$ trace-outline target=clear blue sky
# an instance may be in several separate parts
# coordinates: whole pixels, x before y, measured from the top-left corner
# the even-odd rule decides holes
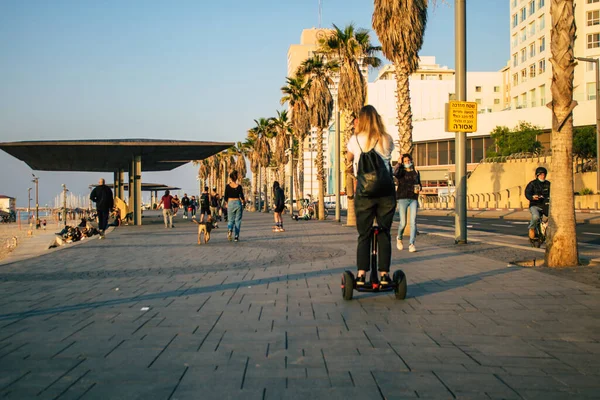
[[[104,1],[82,0],[0,1],[0,141],[111,138],[153,138],[219,141],[241,141],[255,118],[273,116],[279,108],[280,88],[285,82],[287,49],[291,43],[298,43],[302,29],[318,26],[318,0],[239,0],[166,2],[153,0]],[[501,69],[509,58],[509,0],[468,0],[468,70],[473,71],[492,71]],[[443,4],[439,3],[430,13],[422,54],[436,56],[438,63],[454,67],[454,12],[452,0]],[[323,0],[323,27],[351,23],[371,29],[372,2],[361,0]],[[40,204],[49,203],[60,190],[60,184],[65,183],[76,193],[86,193],[88,185],[103,176],[112,181],[111,174],[40,172]],[[11,174],[0,174],[0,193],[18,198],[18,205],[26,205],[31,169],[0,151],[0,164]],[[177,185],[191,192],[196,186],[196,168],[188,165],[168,173],[146,174],[142,180]]]

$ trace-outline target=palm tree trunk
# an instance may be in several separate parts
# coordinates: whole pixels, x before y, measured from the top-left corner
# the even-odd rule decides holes
[[[250,197],[252,202],[251,203],[250,211],[255,211],[256,207],[255,205],[256,203],[256,198],[257,178],[257,171],[253,169],[252,173],[251,188],[251,193]]]
[[[299,202],[300,196],[300,183],[299,178],[298,165],[298,161],[296,167],[293,167],[294,180],[295,188],[295,199],[297,204],[299,205],[301,203]],[[293,204],[291,204],[292,210],[292,215],[293,213]],[[299,211],[299,206],[298,209]]]
[[[296,197],[297,207],[299,211],[304,197],[304,168],[305,148],[304,144],[305,142],[305,138],[298,141],[300,147],[299,151],[298,170],[298,189],[299,193]]]
[[[553,78],[551,87],[552,95],[552,102],[550,106],[553,114],[551,146],[552,150],[551,169],[553,190],[551,194],[548,238],[545,256],[545,262],[547,267],[568,267],[577,266],[579,262],[578,255],[573,190],[573,110],[577,103],[573,101],[574,56],[573,51],[576,30],[574,16],[574,0],[552,0],[551,7],[551,20],[553,25],[551,33],[551,58]]]
[[[262,168],[260,165],[258,168],[258,202],[255,207],[255,209],[259,212],[261,211],[262,201]]]
[[[264,171],[265,175],[264,183],[265,203],[264,201],[263,212],[268,214],[269,210],[269,174],[268,167],[265,167]]]
[[[346,226],[356,226],[356,215],[354,205],[354,175],[352,171],[352,165],[346,165],[345,175],[346,177],[347,212]],[[344,114],[345,124],[344,136],[343,155],[342,159],[343,159],[345,163],[347,151],[347,145],[350,138],[354,133],[354,124],[353,126],[354,117],[350,112],[346,111]]]
[[[324,199],[325,181],[324,158],[323,128],[319,128],[317,132],[317,152],[315,162],[317,170],[317,176],[319,188],[318,203],[318,220],[325,220],[324,209]]]
[[[395,68],[397,88],[396,90],[397,104],[397,109],[398,129],[400,145],[400,154],[411,154],[413,146],[412,139],[412,112],[410,102],[409,76],[410,76],[408,67],[401,62],[394,62]]]
[[[282,186],[287,187],[285,175],[285,165],[287,164],[283,164],[279,166],[278,171],[278,179],[280,183]]]

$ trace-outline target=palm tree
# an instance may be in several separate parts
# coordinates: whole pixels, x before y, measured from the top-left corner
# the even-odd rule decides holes
[[[354,24],[349,24],[342,30],[334,24],[334,30],[331,35],[320,40],[320,46],[319,51],[338,61],[340,68],[340,75],[338,89],[338,107],[344,114],[345,124],[342,152],[342,160],[346,159],[348,141],[354,133],[354,126],[353,122],[366,101],[367,89],[367,83],[361,71],[361,66],[377,67],[381,66],[381,60],[374,54],[382,49],[371,44],[370,36],[368,30],[355,28]],[[347,225],[352,226],[356,225],[353,194],[354,188],[354,176],[351,171],[351,166],[346,167],[346,192],[348,196]]]
[[[225,187],[227,181],[227,177],[231,171],[234,167],[236,161],[234,156],[235,154],[235,148],[231,147],[221,152],[221,172],[219,182],[216,186],[218,190]]]
[[[324,162],[323,139],[323,131],[329,127],[332,115],[334,102],[329,87],[333,82],[331,78],[332,74],[338,70],[338,65],[336,61],[327,61],[323,55],[316,54],[304,61],[299,68],[299,73],[307,77],[310,81],[310,85],[307,98],[310,112],[310,121],[312,126],[316,128],[317,132],[317,153],[315,161],[315,165],[317,169],[317,177],[319,184],[318,209],[318,220],[325,220],[324,209],[325,175]]]
[[[261,118],[253,121],[257,124],[249,132],[253,138],[253,155],[255,158],[258,165],[258,174],[259,204],[261,200],[261,192],[263,188],[261,184],[262,180],[263,170],[269,165],[271,158],[271,151],[268,139],[271,133],[272,127],[270,120],[265,118]],[[265,205],[264,210],[268,212],[267,203],[267,198],[268,194],[265,188]]]
[[[300,202],[304,197],[303,185],[304,181],[304,145],[306,137],[310,130],[310,115],[306,100],[310,86],[304,76],[300,75],[295,76],[286,78],[286,86],[280,88],[284,95],[281,99],[281,105],[287,102],[291,113],[291,117],[292,133],[297,140],[300,148],[298,150],[300,162],[298,163],[297,174],[294,180],[297,182],[299,192],[296,197],[299,208]]]
[[[289,157],[287,151],[290,147],[289,136],[291,133],[291,125],[288,119],[288,112],[285,110],[281,111],[277,111],[277,117],[271,118],[274,135],[274,143],[273,160],[277,168],[277,179],[281,180],[283,185],[285,186],[285,167],[289,161]]]
[[[382,46],[383,53],[394,64],[397,87],[396,91],[397,99],[397,120],[401,154],[412,152],[412,113],[410,103],[409,76],[417,69],[419,60],[418,53],[423,45],[424,33],[427,21],[427,12],[428,0],[375,0],[372,22]]]
[[[551,35],[552,72],[553,76],[551,85],[552,99],[550,106],[553,114],[551,147],[552,151],[551,167],[552,177],[552,187],[559,189],[552,192],[549,217],[548,240],[545,256],[545,264],[550,267],[564,267],[577,266],[579,262],[576,232],[573,192],[573,110],[577,103],[573,101],[574,57],[574,44],[576,33],[576,28],[574,16],[574,0],[552,0],[550,11],[552,24]]]
[[[238,173],[241,180],[246,177],[247,171],[246,160],[246,156],[248,153],[248,148],[246,144],[247,143],[237,142],[235,147],[233,147],[235,155],[235,159],[234,168]]]
[[[250,196],[252,200],[250,209],[253,211],[256,211],[256,206],[257,202],[256,197],[258,184],[259,170],[258,156],[254,149],[256,140],[256,134],[254,128],[248,131],[248,135],[246,140],[243,145],[247,156],[250,162],[250,166],[252,174],[251,187],[251,192]]]
[[[204,160],[200,160],[194,161],[194,165],[199,165],[198,173],[198,177],[201,179],[205,186],[210,173],[210,168],[208,159],[202,159]]]
[[[205,182],[205,186],[217,185],[216,184],[216,179],[218,176],[220,164],[220,161],[218,153],[208,158],[208,165],[210,169],[210,179],[209,177],[210,182],[208,183]]]

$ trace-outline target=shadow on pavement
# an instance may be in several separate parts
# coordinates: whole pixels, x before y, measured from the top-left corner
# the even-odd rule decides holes
[[[58,307],[5,314],[0,314],[0,321],[24,318],[93,308],[97,308],[144,301],[202,294],[232,289],[236,290],[242,286],[254,286],[277,282],[310,278],[342,272],[347,269],[355,269],[351,266],[303,273],[281,275],[275,277],[201,287],[182,290],[169,291],[118,299],[85,303],[68,306]],[[485,278],[512,272],[517,268],[507,269],[503,268],[455,278],[448,281],[438,280],[419,283],[409,285],[408,298],[416,298],[438,293],[469,285]],[[382,292],[381,295],[386,295],[390,292]]]

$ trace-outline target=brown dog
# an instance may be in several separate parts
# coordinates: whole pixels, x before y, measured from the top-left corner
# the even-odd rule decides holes
[[[213,221],[211,216],[208,216],[207,220],[203,222],[200,222],[194,219],[192,221],[197,224],[199,225],[198,228],[198,233],[197,242],[198,244],[202,244],[201,239],[202,234],[204,237],[204,242],[205,244],[209,242],[210,238],[210,234],[213,228],[214,228]]]

